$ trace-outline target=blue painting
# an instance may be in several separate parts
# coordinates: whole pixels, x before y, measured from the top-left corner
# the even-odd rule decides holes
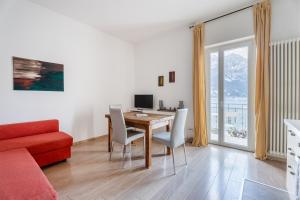
[[[64,91],[64,66],[61,64],[52,63],[36,60],[21,58],[17,57],[13,57],[13,76],[14,90],[20,90],[43,91]]]

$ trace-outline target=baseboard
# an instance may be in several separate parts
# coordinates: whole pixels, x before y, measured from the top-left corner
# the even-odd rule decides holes
[[[100,135],[102,136],[92,137],[94,138],[89,138],[85,140],[78,141],[73,143],[73,145],[78,145],[86,142],[89,141],[97,140],[102,141],[107,140],[107,135]]]
[[[272,160],[286,163],[286,158],[279,157],[270,155],[267,155],[267,159],[270,160]]]

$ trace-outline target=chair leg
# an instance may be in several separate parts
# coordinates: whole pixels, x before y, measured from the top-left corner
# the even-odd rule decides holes
[[[183,145],[184,149],[185,161],[186,166],[188,164],[187,161],[186,153],[185,142]]]
[[[166,146],[164,146],[164,155],[166,155]]]
[[[124,145],[123,148],[123,160],[125,157],[126,149],[126,145]]]
[[[175,162],[174,153],[174,149],[173,147],[172,152],[173,163],[174,175],[176,175],[176,171]]]
[[[132,158],[132,147],[131,149],[132,146],[130,142],[129,148],[130,152],[129,151],[130,155],[130,162]]]
[[[113,150],[113,142],[111,142],[111,147],[110,156],[109,160],[111,161]]]
[[[145,157],[145,145],[146,147],[145,141],[146,139],[144,135],[143,144],[143,153]]]

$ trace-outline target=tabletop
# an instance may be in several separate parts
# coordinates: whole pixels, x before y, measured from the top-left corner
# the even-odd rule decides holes
[[[159,114],[153,113],[143,113],[143,114],[147,114],[147,116],[137,116],[137,114],[141,114],[142,113],[136,112],[126,112],[124,113],[123,113],[125,121],[128,122],[132,122],[142,124],[152,124],[160,122],[165,121],[173,120],[174,119],[174,115]],[[105,115],[106,118],[110,118],[110,115],[108,114]]]

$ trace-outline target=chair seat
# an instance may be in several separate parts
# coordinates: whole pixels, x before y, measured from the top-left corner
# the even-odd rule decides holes
[[[134,127],[126,126],[126,130],[129,131],[127,130],[132,130],[136,128]]]
[[[169,132],[160,132],[158,133],[157,133],[152,136],[153,140],[160,142],[169,147],[171,147],[171,133]]]
[[[128,130],[127,131],[127,144],[137,139],[144,137],[144,132],[131,129],[130,129]]]

